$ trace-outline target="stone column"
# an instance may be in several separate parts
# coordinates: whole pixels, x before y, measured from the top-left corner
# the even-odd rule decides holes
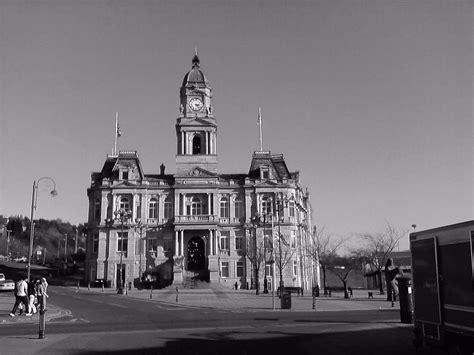
[[[179,243],[178,232],[176,229],[175,234],[175,250],[174,255],[176,256],[180,255],[178,254],[179,252]]]
[[[186,215],[186,194],[184,193],[181,194],[182,198],[182,211],[181,215],[184,216]]]
[[[181,230],[180,233],[180,256],[183,256],[184,254],[184,230]]]

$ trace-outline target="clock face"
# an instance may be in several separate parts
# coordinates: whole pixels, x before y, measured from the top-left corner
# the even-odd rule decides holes
[[[192,98],[189,102],[189,107],[194,111],[198,111],[202,109],[203,105],[202,101],[198,98]]]

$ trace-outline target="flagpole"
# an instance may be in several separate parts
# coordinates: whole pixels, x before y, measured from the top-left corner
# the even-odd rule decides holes
[[[116,112],[115,127],[115,131],[114,148],[114,155],[117,155],[117,150],[118,132],[118,112]]]
[[[262,120],[261,113],[261,109],[259,106],[258,113],[258,119],[259,133],[260,151],[263,151],[263,144],[262,127]]]

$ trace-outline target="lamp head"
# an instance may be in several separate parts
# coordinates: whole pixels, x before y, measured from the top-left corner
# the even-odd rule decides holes
[[[58,195],[58,192],[54,189],[49,193],[52,194],[50,195],[54,197]]]

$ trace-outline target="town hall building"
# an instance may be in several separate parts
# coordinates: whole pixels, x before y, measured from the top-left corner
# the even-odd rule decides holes
[[[168,173],[162,164],[159,172],[152,174],[144,173],[137,151],[121,151],[108,155],[101,170],[91,174],[91,186],[86,190],[89,202],[86,262],[86,282],[102,280],[112,287],[130,286],[139,287],[148,284],[158,288],[173,285],[187,286],[195,282],[219,283],[231,287],[276,290],[281,281],[285,286],[296,286],[308,290],[314,284],[315,264],[307,256],[306,249],[311,240],[311,208],[308,191],[301,186],[299,172],[289,170],[282,154],[273,154],[262,149],[253,153],[248,171],[243,173],[223,174],[218,171],[218,119],[214,116],[212,90],[200,66],[200,60],[195,52],[191,68],[181,83],[179,112],[176,122],[176,166],[173,174]]]

